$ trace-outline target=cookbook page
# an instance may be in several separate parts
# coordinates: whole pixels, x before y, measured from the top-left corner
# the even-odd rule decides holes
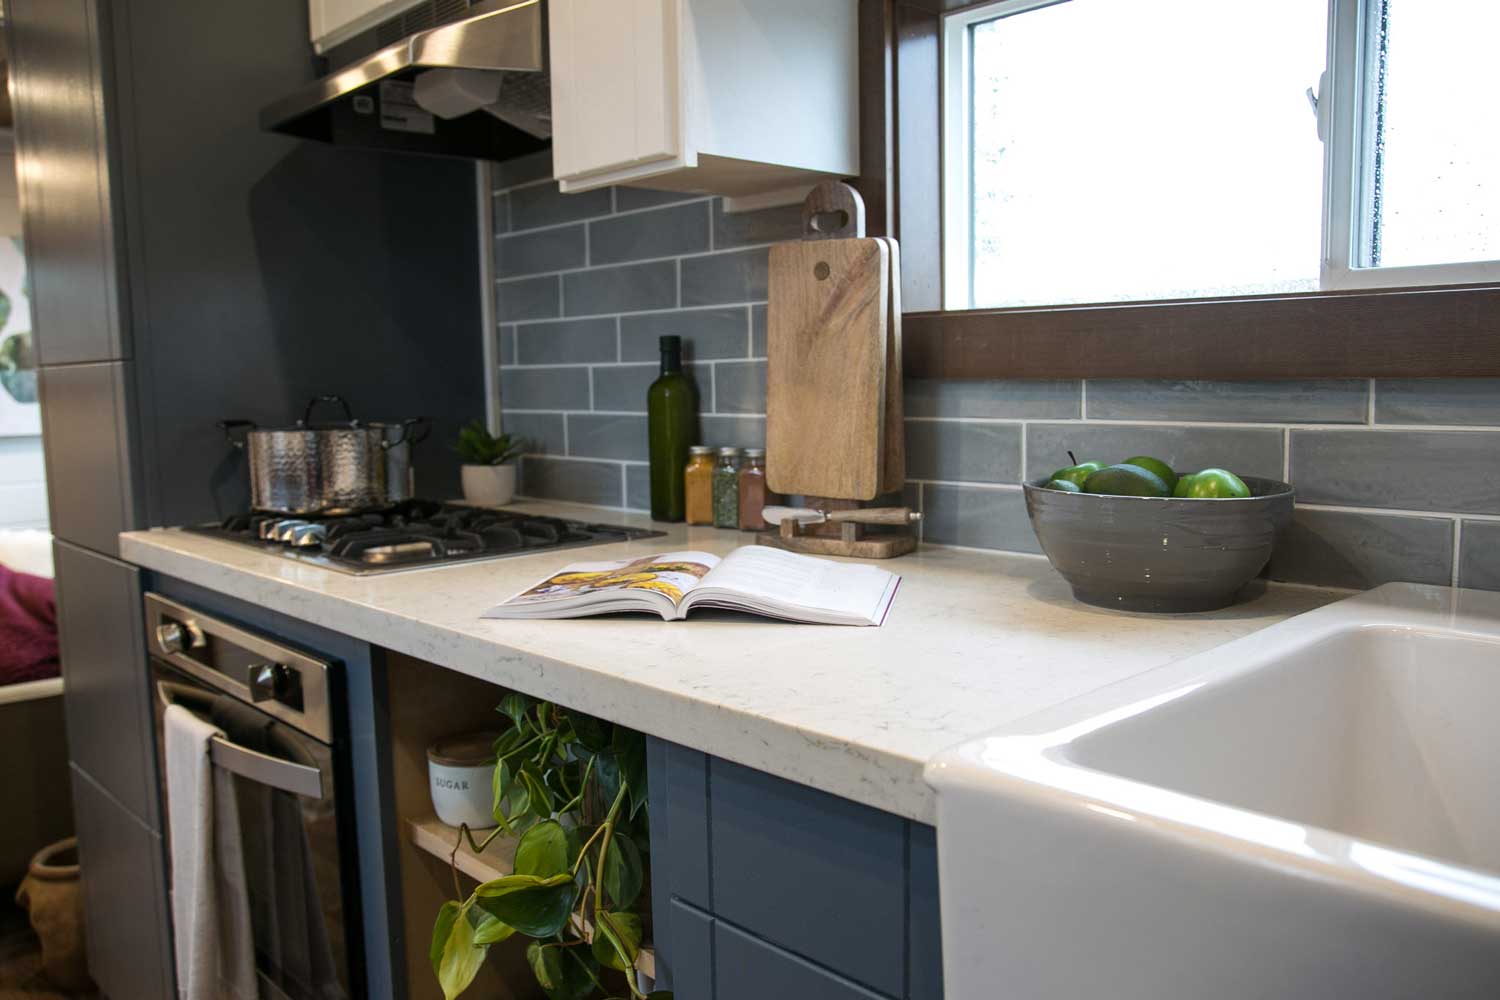
[[[839,563],[764,546],[754,545],[736,549],[700,584],[694,603],[719,603],[722,595],[745,598],[750,605],[787,617],[786,611],[803,612],[806,620],[857,620],[877,624],[882,620],[900,577],[875,566]]]
[[[497,612],[516,612],[527,607],[537,610],[564,605],[575,607],[611,604],[617,599],[634,598],[640,604],[657,604],[663,598],[675,607],[721,560],[708,552],[677,551],[629,560],[573,563],[517,594],[485,614],[490,616]]]

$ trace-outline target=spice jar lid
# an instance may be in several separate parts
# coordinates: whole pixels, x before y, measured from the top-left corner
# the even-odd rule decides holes
[[[766,453],[764,448],[746,448],[744,451],[744,455],[749,458],[763,458]]]
[[[689,451],[691,455],[709,455],[713,454],[715,449],[710,446],[690,446]]]
[[[741,454],[741,449],[731,446],[725,446],[718,449],[718,454],[721,456],[737,456]]]

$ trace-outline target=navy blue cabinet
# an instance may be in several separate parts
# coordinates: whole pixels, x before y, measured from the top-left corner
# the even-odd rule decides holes
[[[659,985],[672,987],[685,1000],[746,1000],[773,995],[812,1000],[932,1000],[942,997],[935,833],[930,827],[660,740],[650,741],[654,913]]]

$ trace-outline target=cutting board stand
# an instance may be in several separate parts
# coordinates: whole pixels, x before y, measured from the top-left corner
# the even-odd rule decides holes
[[[843,182],[827,181],[815,187],[802,204],[803,239],[780,245],[793,253],[772,254],[769,315],[768,424],[784,419],[791,433],[777,434],[768,426],[768,474],[780,494],[801,495],[805,507],[829,512],[856,509],[903,486],[905,480],[899,247],[894,239],[878,238],[885,267],[882,328],[873,331],[875,356],[873,366],[834,367],[820,386],[781,380],[794,372],[805,378],[809,342],[823,337],[849,336],[868,316],[853,317],[833,304],[843,297],[834,291],[820,315],[799,315],[793,310],[808,308],[799,283],[810,279],[792,266],[812,267],[812,281],[830,280],[830,264],[815,261],[818,241],[864,241],[865,209],[859,192]],[[893,558],[913,551],[919,546],[915,527],[872,526],[856,522],[803,523],[787,518],[776,528],[757,534],[757,543],[800,553],[870,559]],[[837,430],[795,407],[811,391],[838,392],[852,379],[865,379],[865,398],[870,400],[847,441],[839,440]],[[823,471],[845,459],[853,451],[860,455],[866,496],[827,496]],[[820,432],[806,433],[809,423],[820,426]],[[832,265],[832,281],[839,278],[838,264]],[[786,409],[773,409],[784,399],[791,405]]]

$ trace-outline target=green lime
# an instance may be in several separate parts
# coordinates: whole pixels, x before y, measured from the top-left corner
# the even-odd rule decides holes
[[[1071,482],[1081,487],[1086,479],[1093,473],[1103,468],[1103,463],[1090,461],[1063,468],[1053,473],[1050,479],[1054,481],[1058,480]]]
[[[1187,498],[1191,496],[1190,491],[1194,482],[1197,478],[1197,474],[1185,474],[1179,477],[1173,491],[1173,496],[1179,498]]]
[[[1156,473],[1141,467],[1124,463],[1104,468],[1090,475],[1083,485],[1084,492],[1096,494],[1153,497],[1167,497],[1170,492],[1161,478]]]
[[[1071,480],[1065,479],[1054,479],[1045,484],[1045,488],[1065,492],[1077,493],[1081,491],[1081,486],[1077,483]]]
[[[1238,476],[1224,469],[1210,468],[1193,475],[1185,493],[1181,491],[1175,495],[1191,498],[1247,498],[1251,496],[1250,490]]]
[[[1121,464],[1138,466],[1154,473],[1166,484],[1169,494],[1175,487],[1179,477],[1168,464],[1156,458],[1148,456],[1136,456],[1127,459]]]

